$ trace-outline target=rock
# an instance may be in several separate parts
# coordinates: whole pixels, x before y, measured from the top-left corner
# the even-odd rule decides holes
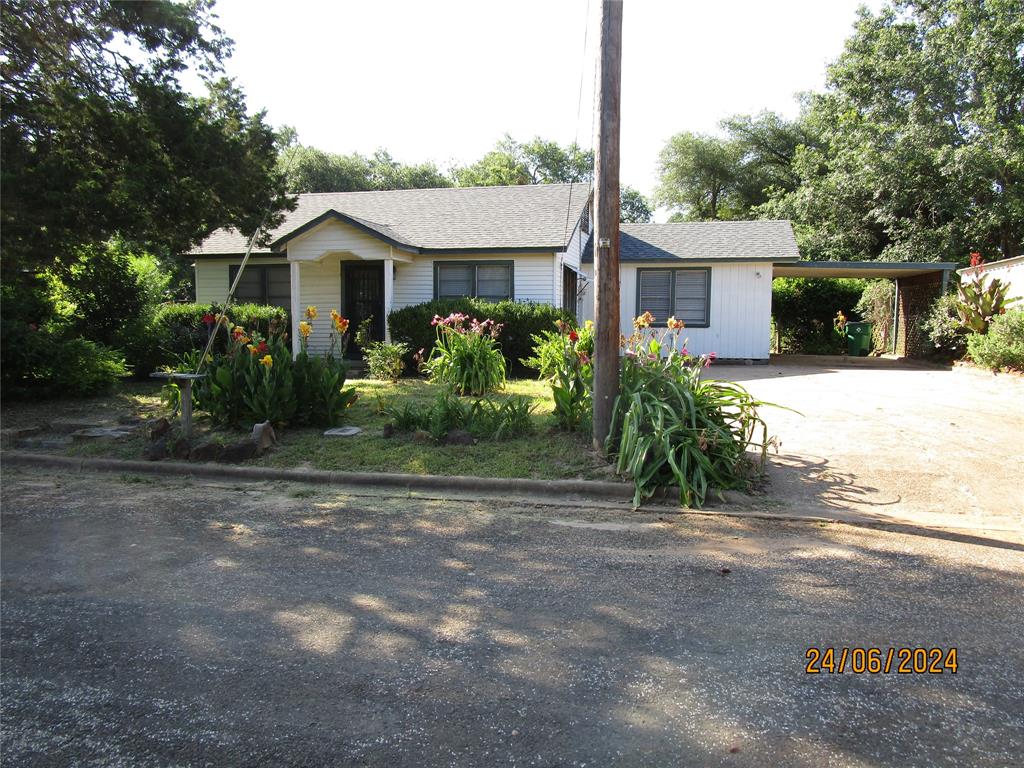
[[[161,417],[150,423],[149,432],[151,439],[156,440],[167,434],[171,427],[171,425],[167,418]]]
[[[448,445],[474,445],[477,441],[471,434],[464,430],[458,429],[453,429],[447,433],[444,443]]]
[[[134,429],[130,427],[91,427],[78,430],[71,433],[72,440],[76,442],[81,442],[104,439],[115,440],[121,440],[133,435]]]
[[[227,463],[238,463],[255,458],[258,454],[258,449],[257,444],[247,437],[246,439],[224,446],[219,461]]]
[[[270,422],[257,423],[253,428],[251,438],[254,443],[257,447],[258,453],[261,454],[270,447],[277,444],[277,439],[275,431]]]
[[[166,437],[161,437],[146,446],[143,452],[143,457],[148,460],[155,461],[166,458],[168,454],[168,441]]]
[[[388,423],[383,426],[382,433],[383,438],[388,439],[394,436],[395,430],[394,424]]]
[[[146,420],[142,417],[134,415],[120,415],[117,420],[118,424],[128,426],[140,426],[144,424]]]
[[[358,427],[350,426],[345,426],[328,429],[323,434],[324,437],[350,437],[361,433],[362,429]]]
[[[169,448],[171,456],[175,459],[182,460],[188,459],[191,451],[191,445],[189,440],[183,437],[179,437],[169,442]]]
[[[216,461],[220,459],[224,451],[224,446],[213,440],[207,440],[195,446],[190,451],[188,457],[190,461]]]

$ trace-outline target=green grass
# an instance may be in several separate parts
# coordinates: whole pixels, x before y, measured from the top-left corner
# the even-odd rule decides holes
[[[408,378],[394,384],[372,380],[351,380],[347,385],[356,387],[360,398],[346,413],[343,425],[361,426],[363,433],[350,438],[324,438],[321,429],[293,429],[286,427],[278,430],[279,445],[252,465],[330,470],[545,479],[614,479],[610,466],[590,449],[588,438],[556,430],[552,414],[553,403],[547,383],[527,379],[509,380],[498,397],[514,394],[529,397],[535,404],[532,433],[518,438],[498,441],[482,440],[472,446],[449,446],[416,441],[411,434],[399,433],[388,439],[381,434],[388,419],[380,411],[381,403],[410,401],[429,407],[442,389],[420,378]],[[142,382],[127,385],[113,395],[82,401],[5,404],[4,417],[17,424],[43,422],[49,417],[114,420],[120,415],[134,414],[149,417],[168,415],[159,398],[160,383]],[[141,459],[149,440],[143,433],[125,440],[75,443],[61,452],[72,456]],[[244,438],[247,432],[212,428],[201,412],[195,413],[194,436],[230,442]]]
[[[547,479],[580,478],[609,478],[608,465],[594,454],[581,436],[555,430],[551,414],[553,405],[548,384],[534,380],[510,380],[502,393],[528,396],[537,404],[533,413],[534,433],[516,439],[496,441],[481,440],[475,446],[448,446],[416,441],[412,435],[399,433],[390,438],[383,438],[382,431],[388,420],[380,411],[380,404],[403,399],[421,403],[428,408],[441,389],[422,379],[403,379],[396,384],[367,380],[350,381],[361,397],[346,413],[345,424],[362,427],[363,433],[350,438],[323,438],[320,429],[282,430],[280,447],[265,456],[257,463],[277,467],[308,467],[316,469],[344,471],[373,471],[418,474],[461,475]]]

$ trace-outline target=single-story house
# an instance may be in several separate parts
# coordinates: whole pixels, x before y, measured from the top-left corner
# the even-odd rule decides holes
[[[355,324],[372,315],[377,338],[387,337],[386,314],[395,309],[441,297],[470,296],[543,302],[571,309],[581,321],[592,318],[593,247],[589,184],[547,185],[302,194],[295,209],[270,234],[268,246],[255,248],[236,292],[235,300],[276,304],[289,309],[296,327],[305,306],[315,305],[324,311],[336,307]],[[621,243],[621,330],[629,336],[634,316],[650,310],[662,324],[672,314],[686,322],[691,353],[715,353],[721,358],[765,361],[769,358],[772,266],[798,261],[799,255],[791,226],[787,221],[622,224]],[[244,254],[247,239],[233,230],[218,230],[193,251],[197,302],[223,302]],[[318,323],[309,344],[312,351],[325,350],[329,341],[327,323]]]
[[[325,313],[335,307],[356,327],[361,320],[372,315],[374,336],[380,340],[388,336],[387,317],[392,310],[438,298],[464,296],[541,302],[577,309],[582,244],[589,234],[589,183],[524,186],[427,189],[301,194],[297,205],[270,234],[268,246],[255,247],[235,294],[235,301],[276,304],[291,310],[294,338],[305,306],[314,305]],[[193,251],[197,302],[223,302],[244,255],[248,240],[234,229],[216,230]],[[315,323],[309,350],[324,351],[330,342],[328,323]]]

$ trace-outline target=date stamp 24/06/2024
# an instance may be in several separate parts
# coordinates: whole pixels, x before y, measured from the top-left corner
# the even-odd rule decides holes
[[[809,674],[842,674],[846,673],[861,674],[956,674],[958,666],[957,648],[893,647],[888,648],[872,647],[810,647],[805,654],[805,672]]]

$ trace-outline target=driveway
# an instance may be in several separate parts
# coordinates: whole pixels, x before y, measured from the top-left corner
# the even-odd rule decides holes
[[[759,398],[800,412],[766,408],[762,411],[771,431],[782,441],[778,455],[772,457],[767,508],[790,515],[819,515],[848,520],[873,520],[969,531],[985,536],[1024,542],[1024,378],[1010,375],[997,376],[966,368],[947,370],[898,367],[883,359],[879,368],[780,365],[712,367],[715,376],[739,381]]]
[[[478,501],[431,501],[283,485],[197,482],[92,474],[61,477],[22,469],[4,472],[2,491],[2,748],[6,765],[674,766],[1008,766],[1024,755],[1023,547],[1010,544],[819,523],[614,512]],[[805,674],[807,647],[957,647],[957,674]]]

